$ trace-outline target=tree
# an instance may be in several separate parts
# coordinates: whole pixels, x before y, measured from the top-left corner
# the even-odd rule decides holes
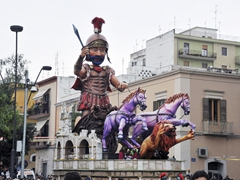
[[[5,166],[10,166],[10,160],[12,145],[13,136],[14,108],[14,104],[15,102],[13,98],[14,96],[15,69],[15,57],[13,54],[12,56],[4,59],[0,59],[0,76],[1,80],[0,87],[0,160],[2,160]],[[24,83],[21,83],[25,77],[24,76],[27,66],[30,62],[24,58],[22,54],[18,55],[17,78],[17,90],[24,87]],[[16,135],[15,140],[22,140],[23,136],[23,116],[16,110]],[[26,148],[25,153],[30,149],[29,143],[33,138],[35,128],[33,124],[27,124],[26,143]]]

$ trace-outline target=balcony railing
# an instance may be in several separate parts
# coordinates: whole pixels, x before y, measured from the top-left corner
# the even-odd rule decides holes
[[[234,74],[238,74],[238,71],[240,70],[236,69],[229,69],[219,68],[211,67],[211,66],[206,69],[209,71],[223,73]]]
[[[191,58],[198,59],[210,60],[212,61],[216,59],[217,55],[216,53],[210,52],[206,52],[202,51],[194,50],[191,49],[187,50],[183,48],[182,48],[180,49],[179,50],[179,57]]]
[[[203,133],[207,133],[222,134],[226,135],[231,134],[235,133],[233,131],[233,122],[219,122],[213,121],[215,122],[211,121],[203,121]]]
[[[32,107],[27,110],[27,114],[30,116],[36,115],[44,113],[49,113],[49,106],[48,104],[50,103],[44,102],[38,102],[36,103],[32,106]]]

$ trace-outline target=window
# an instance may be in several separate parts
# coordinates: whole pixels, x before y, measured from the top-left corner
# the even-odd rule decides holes
[[[208,46],[206,45],[202,45],[202,56],[207,57],[208,53]]]
[[[189,43],[184,43],[184,55],[189,54]]]
[[[217,121],[226,122],[226,100],[216,99],[207,98],[203,98],[203,121]]]
[[[189,66],[189,61],[184,61],[184,66]]]
[[[132,66],[136,66],[137,64],[137,62],[132,62]]]
[[[146,66],[146,59],[143,59],[143,66]]]
[[[48,129],[49,131],[49,126],[47,122],[42,128],[41,131],[40,136],[45,137],[47,137],[49,134]]]
[[[50,111],[49,110],[49,106],[50,98],[49,93],[45,94],[44,93],[43,100],[42,109],[42,113],[49,113]]]
[[[225,70],[227,69],[227,66],[226,65],[222,65],[222,69]]]
[[[223,56],[227,56],[227,48],[226,47],[222,47],[222,54]]]
[[[153,111],[157,110],[161,105],[163,105],[166,99],[163,99],[155,101],[153,103]]]
[[[208,65],[207,63],[202,63],[202,68],[203,68],[207,69]]]
[[[32,154],[31,156],[30,154],[30,162],[35,162],[36,160],[36,154]]]

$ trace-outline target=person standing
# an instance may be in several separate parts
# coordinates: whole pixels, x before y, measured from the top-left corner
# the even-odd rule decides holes
[[[203,170],[199,170],[197,171],[192,175],[191,180],[210,180],[208,174]]]
[[[65,174],[64,179],[65,180],[82,180],[82,179],[79,173],[77,172],[69,172]]]
[[[119,159],[124,159],[124,151],[122,147],[119,152]]]

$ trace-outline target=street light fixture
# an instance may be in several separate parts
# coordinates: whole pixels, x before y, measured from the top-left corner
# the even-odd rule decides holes
[[[14,177],[14,171],[15,155],[16,151],[15,150],[15,145],[16,129],[16,92],[17,76],[17,58],[18,54],[17,53],[18,37],[18,32],[22,32],[23,28],[22,26],[16,25],[12,25],[14,26],[10,26],[11,31],[16,32],[16,47],[15,64],[15,74],[14,91],[14,117],[13,122],[14,120],[13,125],[13,138],[12,145],[10,167],[10,175],[13,180]]]
[[[37,81],[42,70],[50,71],[52,68],[51,66],[43,66],[40,71],[33,85],[33,87],[36,85]],[[27,101],[27,105],[29,101],[32,93],[32,91],[31,91]]]
[[[24,124],[23,135],[22,149],[21,164],[21,177],[22,179],[24,175],[25,161],[25,154],[26,138],[26,129],[27,113],[27,108],[28,102],[31,96],[32,91],[31,91],[29,96],[27,100],[28,88],[28,83],[30,80],[28,78],[28,71],[26,71],[25,76],[25,86],[24,103],[24,121],[23,126]],[[35,86],[38,78],[42,70],[46,70],[49,71],[53,68],[50,66],[43,66],[40,71],[33,85],[34,86]]]

